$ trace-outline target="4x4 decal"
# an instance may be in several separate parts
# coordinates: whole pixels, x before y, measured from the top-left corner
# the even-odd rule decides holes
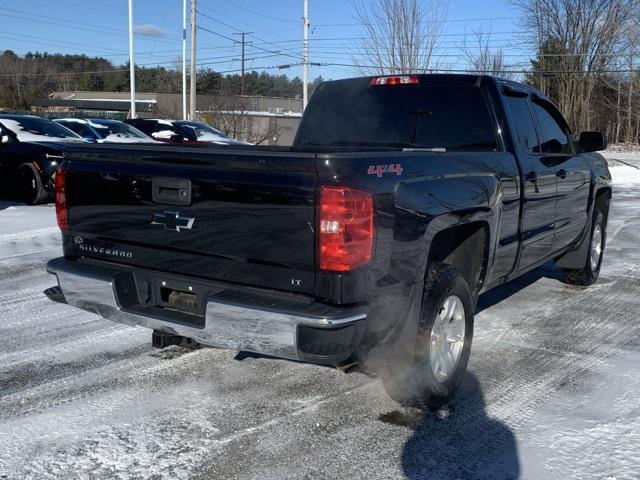
[[[394,173],[398,176],[402,175],[403,170],[402,165],[398,163],[399,164],[379,165],[375,165],[369,166],[367,174],[371,175],[375,175],[380,178],[383,174],[388,173]]]

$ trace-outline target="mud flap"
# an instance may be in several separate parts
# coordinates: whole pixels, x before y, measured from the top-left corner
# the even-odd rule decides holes
[[[407,306],[396,326],[383,341],[369,350],[362,362],[367,371],[378,372],[382,370],[397,369],[397,365],[412,365],[414,356],[417,336],[419,320],[421,312],[424,287],[424,279],[412,286]]]
[[[587,228],[579,245],[576,249],[570,251],[563,255],[555,261],[556,266],[560,268],[570,269],[574,269],[578,270],[584,268],[589,254],[589,249],[591,237],[591,231],[593,227],[593,222],[590,222],[590,226]]]
[[[592,232],[594,225],[594,209],[600,198],[596,198],[591,207],[589,213],[590,220],[583,237],[578,247],[570,251],[558,258],[555,262],[556,266],[560,268],[578,270],[584,268],[588,258]],[[604,216],[604,229],[606,230],[608,219],[609,206],[611,198],[610,192],[607,197],[602,199],[605,203],[601,204],[600,206]]]

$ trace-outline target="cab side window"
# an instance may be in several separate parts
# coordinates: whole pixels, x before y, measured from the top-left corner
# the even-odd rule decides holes
[[[505,95],[505,99],[512,116],[515,132],[518,142],[523,150],[530,152],[540,152],[540,148],[533,118],[528,103],[527,96],[519,96]]]
[[[568,127],[565,122],[560,113],[553,105],[546,101],[542,100],[534,99],[532,106],[540,127],[541,145],[541,149],[542,153],[560,154],[570,154],[572,150],[570,139],[568,132]]]

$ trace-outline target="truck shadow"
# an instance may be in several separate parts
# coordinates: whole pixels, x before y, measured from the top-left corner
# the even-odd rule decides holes
[[[410,480],[471,478],[518,479],[520,472],[520,468],[516,440],[512,431],[504,423],[486,416],[484,397],[477,379],[472,373],[468,373],[450,406],[432,412],[415,410],[402,412],[398,411],[380,415],[381,421],[411,428],[415,431],[404,447],[402,455],[402,467],[405,477]]]
[[[501,302],[542,278],[547,278],[562,281],[563,275],[560,269],[556,267],[553,261],[549,261],[543,265],[503,285],[496,287],[491,290],[480,295],[476,308],[476,314]]]

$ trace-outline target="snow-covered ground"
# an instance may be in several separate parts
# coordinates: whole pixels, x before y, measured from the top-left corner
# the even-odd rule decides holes
[[[127,479],[131,478],[262,479],[408,478],[413,479],[640,479],[640,207],[639,155],[611,154],[610,161],[615,183],[606,254],[599,282],[588,290],[564,285],[553,265],[547,265],[480,297],[469,374],[451,407],[431,414],[400,408],[386,396],[378,381],[363,375],[299,363],[252,357],[237,360],[232,352],[209,349],[190,351],[177,348],[153,351],[148,330],[122,326],[46,300],[40,292],[54,282],[44,271],[45,260],[61,254],[52,206],[28,207],[0,202],[0,432],[0,479]]]

